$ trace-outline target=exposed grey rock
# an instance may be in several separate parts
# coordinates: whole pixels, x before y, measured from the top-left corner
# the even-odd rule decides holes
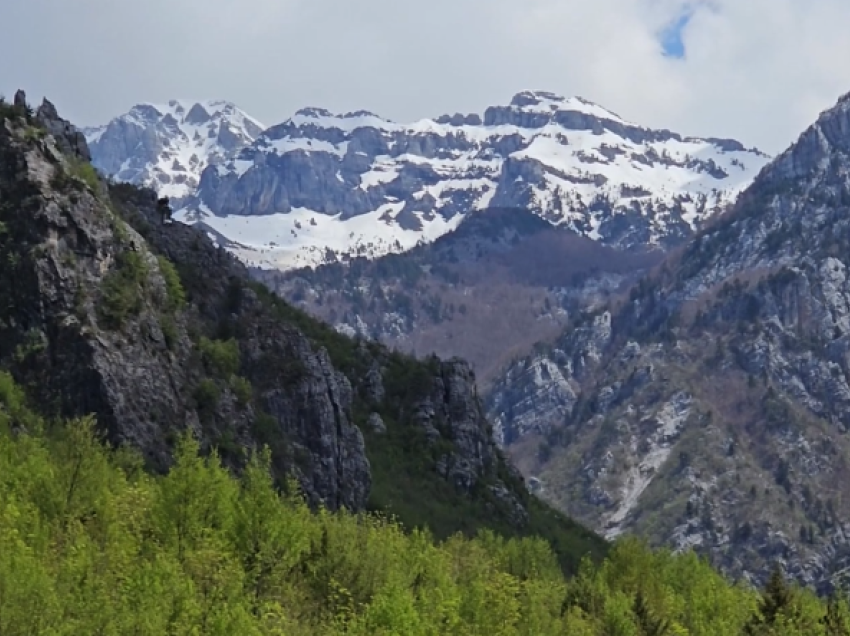
[[[200,409],[192,396],[203,376],[193,357],[193,346],[187,334],[188,314],[174,315],[170,343],[162,331],[166,286],[150,244],[177,262],[198,267],[209,278],[205,306],[214,325],[229,316],[220,312],[234,280],[248,281],[246,270],[223,250],[217,249],[194,229],[183,225],[163,226],[157,222],[155,193],[141,193],[119,204],[146,219],[146,238],[125,224],[117,233],[114,219],[97,194],[81,187],[71,192],[59,192],[52,186],[62,155],[43,155],[29,148],[22,134],[8,127],[0,127],[0,199],[19,202],[26,195],[28,214],[2,220],[11,237],[29,236],[28,241],[4,242],[3,250],[27,249],[38,244],[42,257],[20,259],[20,268],[0,278],[4,303],[0,358],[6,359],[23,341],[34,356],[15,370],[24,382],[35,372],[44,400],[55,401],[66,417],[95,413],[112,442],[138,447],[152,466],[166,468],[172,452],[168,442],[178,430],[192,429],[205,445],[214,445],[225,435],[241,446],[254,447],[252,428],[258,406],[276,423],[271,434],[291,441],[289,465],[311,502],[333,508],[363,509],[372,483],[362,435],[350,419],[352,389],[347,378],[334,369],[325,350],[316,351],[302,334],[269,315],[248,290],[236,306],[230,301],[230,317],[240,323],[241,374],[251,380],[257,393],[253,405],[239,406],[225,380],[215,380],[219,394],[213,411]],[[139,293],[139,307],[119,327],[106,323],[101,312],[109,286],[105,282],[128,250],[141,255],[150,273]],[[297,380],[269,368],[268,360],[287,360],[298,365]],[[49,102],[38,111],[44,122],[61,122]]]
[[[385,395],[385,390],[383,384],[383,376],[381,370],[378,365],[373,365],[367,373],[365,379],[365,389],[367,398],[371,403],[376,404],[383,402]]]
[[[91,156],[84,134],[79,131],[68,121],[59,116],[55,106],[45,98],[36,112],[36,118],[48,131],[54,138],[60,150],[70,156],[83,161],[91,161]]]
[[[21,109],[26,109],[28,105],[25,92],[21,89],[18,89],[15,94],[13,100],[13,104],[16,108]]]
[[[382,419],[380,415],[376,413],[372,413],[369,417],[367,423],[370,428],[379,433],[385,433],[387,429],[385,424]]]

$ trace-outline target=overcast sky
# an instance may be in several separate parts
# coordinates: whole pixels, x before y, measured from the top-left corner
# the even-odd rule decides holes
[[[33,102],[47,94],[63,114],[79,125],[102,123],[141,101],[166,101],[172,97],[229,99],[266,124],[278,123],[303,106],[321,106],[336,111],[367,109],[401,122],[452,112],[482,112],[488,105],[505,103],[519,90],[540,89],[588,98],[641,125],[669,128],[684,134],[734,137],[773,154],[782,150],[825,109],[850,89],[850,0],[200,0],[0,0],[0,91],[9,96],[21,86]]]

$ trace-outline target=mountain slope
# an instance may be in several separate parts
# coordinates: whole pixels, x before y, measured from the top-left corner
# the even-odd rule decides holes
[[[288,120],[271,128],[232,158],[204,171],[195,197],[178,216],[186,222],[202,221],[221,242],[246,262],[257,267],[287,269],[333,261],[344,256],[376,256],[408,250],[419,243],[431,241],[456,227],[464,214],[489,207],[521,207],[587,237],[618,248],[668,247],[679,243],[736,197],[769,159],[762,153],[732,140],[688,138],[668,131],[641,128],[590,102],[539,91],[516,94],[509,105],[489,107],[483,115],[448,116],[401,125],[362,111],[338,116],[319,108],[304,109]]]
[[[404,254],[388,255],[371,260],[365,258],[284,273],[255,270],[254,274],[295,305],[335,326],[340,331],[377,340],[403,351],[462,357],[470,362],[483,389],[507,361],[530,350],[537,341],[554,338],[578,310],[602,301],[659,260],[659,254],[622,253],[558,227],[525,210],[489,208],[465,217],[456,230]]]
[[[212,100],[196,102],[185,100],[172,100],[165,104],[140,104],[103,126],[83,129],[92,154],[95,167],[116,180],[152,187],[162,195],[171,197],[178,201],[194,193],[199,183],[202,172],[209,166],[222,162],[255,140],[265,127],[229,102]]]
[[[141,452],[150,469],[160,471],[170,466],[175,443],[183,431],[192,431],[205,451],[217,446],[227,467],[242,469],[248,452],[266,444],[272,450],[272,465],[279,481],[293,475],[310,504],[359,511],[374,509],[396,514],[405,525],[430,527],[437,536],[489,527],[508,535],[539,535],[551,540],[565,567],[574,568],[584,553],[602,554],[606,544],[529,495],[522,479],[496,446],[478,399],[473,375],[463,361],[417,360],[339,334],[273,296],[267,288],[250,280],[246,268],[192,227],[158,222],[155,192],[128,184],[106,185],[85,160],[85,142],[47,101],[31,116],[19,94],[13,107],[0,102],[0,335],[0,369],[9,372],[46,417],[74,418],[94,413],[111,444],[131,446]]]
[[[774,561],[785,561],[798,580],[824,587],[832,586],[850,563],[850,500],[846,496],[850,442],[846,434],[850,420],[850,292],[847,281],[850,219],[850,99],[843,97],[762,173],[733,209],[669,259],[620,302],[578,319],[555,345],[512,366],[489,395],[488,407],[504,437],[514,443],[510,451],[546,498],[611,536],[633,531],[677,547],[697,546],[730,572],[763,579]]]

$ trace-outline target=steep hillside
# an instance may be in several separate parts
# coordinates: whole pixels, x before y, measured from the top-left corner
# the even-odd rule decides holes
[[[511,366],[488,397],[490,412],[523,469],[547,499],[610,536],[633,531],[676,547],[697,546],[729,572],[763,578],[774,560],[784,561],[799,580],[827,588],[850,566],[850,500],[847,496],[850,449],[850,287],[847,282],[850,242],[850,98],[844,96],[761,174],[735,207],[633,289],[628,299],[578,318],[555,345]]]
[[[490,107],[482,114],[446,116],[407,124],[394,123],[366,111],[336,115],[318,107],[300,110],[290,119],[272,127],[236,155],[204,170],[195,197],[178,216],[186,222],[202,221],[217,240],[252,266],[285,270],[355,256],[373,257],[405,251],[422,242],[429,242],[455,228],[466,213],[491,207],[520,207],[586,237],[617,248],[667,247],[680,243],[735,198],[769,159],[764,154],[732,140],[690,138],[665,130],[651,130],[629,122],[599,106],[579,98],[565,98],[541,91],[517,93],[508,105]]]
[[[179,201],[196,192],[202,172],[208,167],[223,162],[256,139],[265,127],[229,102],[217,100],[194,102],[183,100],[172,100],[165,104],[138,104],[126,113],[101,126],[83,129],[91,151],[94,166],[104,174],[120,181],[154,188],[160,194]]]
[[[660,254],[621,253],[551,224],[526,210],[490,208],[465,218],[458,228],[431,243],[399,255],[389,255],[372,260],[364,258],[286,273],[257,271],[253,272],[292,303],[330,323],[341,332],[378,340],[402,351],[468,359],[485,389],[493,376],[515,357],[526,354],[536,342],[554,338],[572,316],[582,309],[600,303],[660,259]]]
[[[153,471],[169,467],[175,442],[186,429],[194,432],[205,451],[217,446],[227,466],[240,470],[250,449],[269,445],[277,479],[293,476],[311,504],[353,510],[375,509],[395,513],[406,526],[429,526],[438,536],[489,527],[510,535],[537,534],[550,539],[566,567],[574,567],[583,553],[605,551],[602,541],[535,500],[494,443],[476,393],[474,375],[462,361],[417,360],[338,334],[288,305],[249,278],[245,267],[195,229],[178,223],[161,225],[156,209],[156,192],[127,184],[107,186],[85,159],[85,141],[47,102],[34,115],[19,92],[14,106],[0,105],[0,363],[48,417],[72,418],[94,413],[110,443],[138,448]]]

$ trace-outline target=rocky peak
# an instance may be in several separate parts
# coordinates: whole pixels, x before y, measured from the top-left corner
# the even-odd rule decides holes
[[[331,118],[335,116],[327,109],[316,107],[305,107],[296,111],[295,116],[298,117],[298,116],[317,119],[323,117]]]
[[[118,180],[153,187],[162,195],[168,196],[176,203],[194,192],[205,168],[225,160],[258,137],[263,129],[262,125],[229,102],[218,100],[195,102],[184,100],[172,100],[165,104],[139,104],[106,125],[84,130],[93,154],[95,166],[104,173]]]
[[[42,126],[52,136],[60,152],[83,161],[90,161],[90,152],[84,135],[79,131],[68,121],[60,117],[55,106],[48,99],[44,98],[39,108],[35,111],[34,118],[38,125]],[[20,112],[32,112],[28,103],[25,91],[19,88],[15,93],[13,104]]]
[[[831,168],[839,168],[834,162],[843,162],[850,153],[850,97],[844,96],[833,107],[822,112],[816,122],[803,132],[797,141],[777,158],[760,178],[772,182],[811,176],[815,173],[824,173]]]
[[[201,103],[194,104],[186,115],[184,120],[186,123],[199,125],[208,122],[211,116]]]
[[[20,109],[27,109],[28,105],[25,92],[22,89],[18,89],[15,94],[13,100],[13,105]]]

